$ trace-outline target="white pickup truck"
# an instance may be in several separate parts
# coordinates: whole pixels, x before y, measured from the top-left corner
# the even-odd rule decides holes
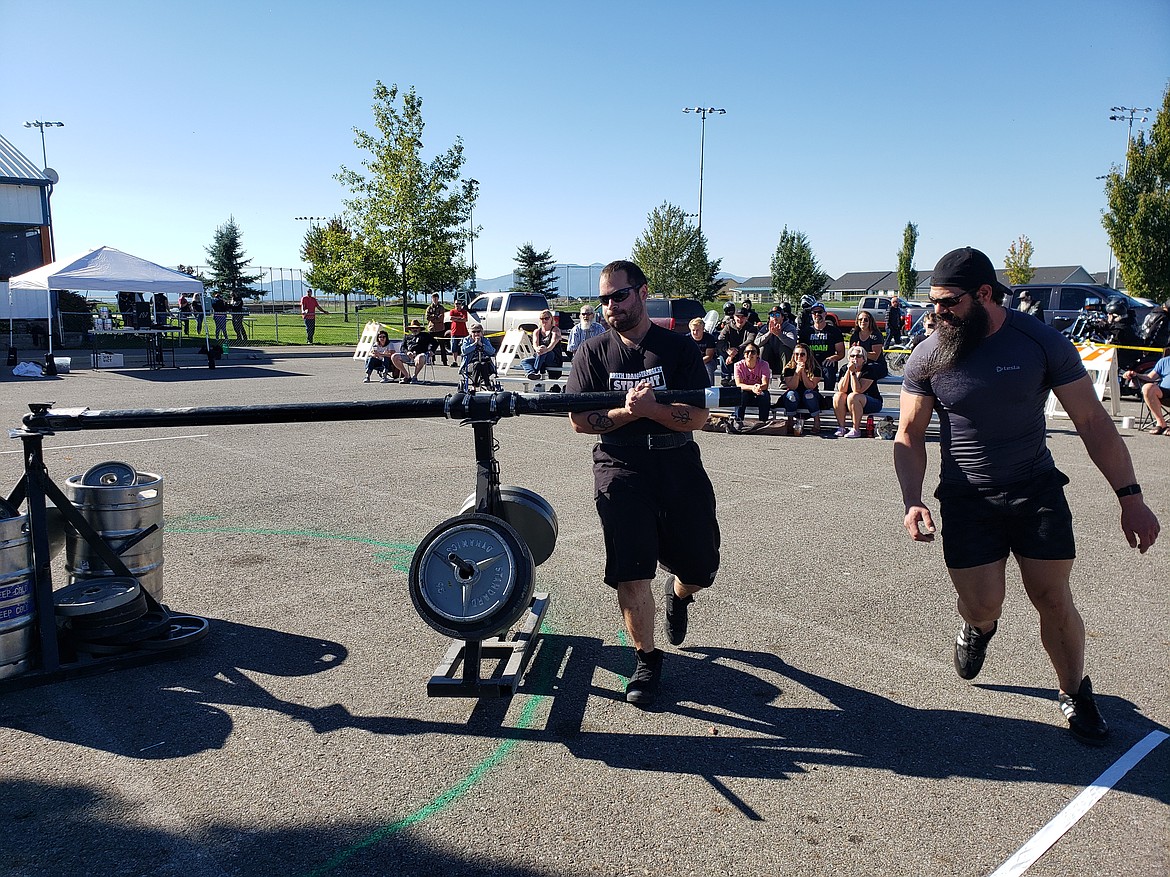
[[[541,294],[514,292],[492,292],[479,295],[470,303],[468,325],[481,324],[488,335],[500,335],[511,329],[519,328],[531,333],[539,324],[539,313],[549,308],[547,298]],[[567,317],[569,329],[572,325],[572,316],[553,313],[559,324],[563,324]],[[563,333],[567,329],[561,325]]]

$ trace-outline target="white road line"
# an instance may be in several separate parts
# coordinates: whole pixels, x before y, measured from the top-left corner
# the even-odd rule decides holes
[[[1151,731],[1075,798],[1045,826],[989,877],[1015,877],[1025,871],[1033,864],[1099,800],[1139,762],[1170,735],[1161,731]]]
[[[62,446],[47,446],[43,448],[44,452],[72,449],[128,444],[202,438],[208,437],[208,434],[195,434],[191,435],[159,437],[94,443]],[[23,454],[23,449],[7,451],[1,451],[0,455],[9,454]]]

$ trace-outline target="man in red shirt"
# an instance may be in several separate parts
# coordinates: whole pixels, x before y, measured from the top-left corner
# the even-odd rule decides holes
[[[316,313],[329,314],[320,304],[314,295],[312,289],[308,288],[301,299],[301,311],[306,329],[307,343],[312,344],[314,340]]]

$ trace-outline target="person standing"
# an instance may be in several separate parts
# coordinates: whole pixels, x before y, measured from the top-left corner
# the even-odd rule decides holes
[[[301,313],[305,324],[307,341],[308,344],[314,344],[316,313],[329,315],[328,311],[323,308],[313,293],[313,288],[307,288],[300,301]]]
[[[185,293],[181,293],[178,300],[179,320],[182,326],[182,331],[184,336],[189,335],[189,325],[192,313],[192,308],[191,303]]]
[[[453,357],[452,365],[457,367],[460,365],[456,350],[461,348],[463,342],[468,336],[468,313],[461,297],[457,294],[452,306],[447,315],[447,319],[450,324],[451,352]]]
[[[225,343],[228,339],[227,328],[227,320],[229,308],[228,304],[223,298],[222,293],[215,292],[211,305],[211,310],[215,328],[214,335],[214,340],[218,341],[222,334],[222,338]]]
[[[1074,736],[1089,743],[1103,743],[1109,730],[1095,703],[1090,678],[1084,674],[1085,632],[1069,586],[1075,552],[1072,518],[1062,487],[1070,481],[1056,467],[1046,443],[1044,407],[1050,390],[1068,413],[1092,460],[1119,497],[1121,530],[1130,545],[1145,553],[1158,538],[1159,521],[1143,500],[1128,450],[1100,401],[1073,345],[1055,330],[1033,317],[1002,307],[1010,290],[997,281],[993,265],[984,253],[969,247],[947,252],[933,270],[930,295],[937,317],[937,330],[914,349],[906,365],[893,457],[905,507],[904,526],[913,541],[930,542],[935,534],[934,517],[921,496],[927,461],[925,432],[934,410],[941,420],[942,465],[938,490],[945,564],[957,594],[962,624],[954,646],[954,665],[961,679],[974,679],[984,664],[988,643],[996,633],[1004,599],[1007,557],[1015,555],[1026,593],[1040,615],[1040,636],[1059,681],[1058,703]]]
[[[434,350],[440,355],[443,365],[448,366],[448,358],[445,321],[446,311],[441,302],[439,293],[432,293],[432,299],[425,311],[424,316],[428,333],[434,338],[435,342]]]
[[[898,296],[892,296],[889,301],[886,324],[886,335],[891,345],[901,342],[903,322],[903,315],[901,306],[901,302]]]
[[[196,335],[203,335],[203,326],[206,314],[205,305],[205,294],[202,292],[196,292],[193,297],[192,305],[192,309],[196,323]]]
[[[248,338],[244,322],[248,312],[242,296],[238,291],[232,294],[230,305],[230,309],[233,329],[236,341],[241,342],[246,342]]]
[[[685,336],[654,325],[644,305],[649,291],[645,273],[632,261],[614,261],[601,269],[599,297],[610,330],[583,343],[578,349],[566,388],[568,393],[626,391],[625,402],[617,407],[570,414],[574,431],[600,437],[593,450],[596,507],[601,521],[606,553],[604,582],[616,591],[626,630],[636,650],[636,666],[626,688],[626,701],[644,707],[653,704],[661,681],[663,652],[655,646],[655,603],[651,585],[659,564],[668,572],[664,631],[671,644],[682,644],[688,628],[688,607],[697,592],[713,583],[718,570],[720,540],[713,489],[692,434],[706,422],[706,410],[679,403],[665,404],[656,399],[655,390],[706,389],[708,377],[696,344]]]

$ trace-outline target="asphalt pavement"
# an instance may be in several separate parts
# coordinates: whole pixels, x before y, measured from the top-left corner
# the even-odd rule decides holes
[[[0,874],[71,875],[548,875],[990,875],[1141,741],[1170,727],[1167,540],[1141,556],[1120,535],[1116,500],[1067,421],[1050,421],[1050,447],[1066,474],[1079,539],[1072,585],[1088,631],[1088,668],[1113,737],[1096,749],[1072,739],[1056,704],[1054,676],[1014,566],[999,634],[977,681],[958,680],[950,657],[958,616],[938,545],[914,544],[905,536],[889,441],[697,434],[719,503],[724,562],[714,587],[696,598],[685,645],[667,650],[660,707],[646,712],[623,702],[624,681],[633,664],[612,591],[601,583],[600,529],[592,503],[589,437],[573,434],[564,415],[505,418],[495,428],[502,481],[535,490],[554,506],[560,527],[556,550],[537,570],[537,589],[552,595],[534,656],[518,693],[510,699],[429,698],[426,685],[450,643],[419,620],[408,595],[407,572],[416,545],[475,490],[472,430],[450,419],[425,419],[65,432],[44,439],[48,472],[57,484],[101,461],[120,460],[165,477],[164,603],[211,620],[207,639],[162,661],[0,694]],[[455,370],[438,367],[435,385],[363,384],[361,366],[340,349],[234,349],[218,368],[74,370],[55,379],[0,378],[0,416],[15,428],[31,402],[116,409],[441,397],[454,390]],[[1033,877],[1078,874],[1147,875],[1170,873],[1170,741],[1136,761],[1025,873]],[[1150,505],[1170,523],[1167,439],[1123,430]],[[12,439],[0,452],[5,493],[22,474],[21,443]],[[67,581],[60,556],[52,568],[58,588]],[[930,444],[930,479],[937,473],[937,445]]]

